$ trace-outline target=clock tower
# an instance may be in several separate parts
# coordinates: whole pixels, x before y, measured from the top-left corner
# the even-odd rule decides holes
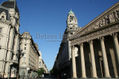
[[[67,24],[67,30],[66,28],[68,36],[70,36],[74,34],[78,28],[78,24],[77,19],[73,11],[71,9],[68,14],[67,21],[66,20]]]

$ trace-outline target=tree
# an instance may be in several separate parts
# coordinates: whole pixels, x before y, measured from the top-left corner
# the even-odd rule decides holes
[[[45,70],[42,68],[41,68],[37,71],[38,77],[42,77],[43,73],[44,75]]]

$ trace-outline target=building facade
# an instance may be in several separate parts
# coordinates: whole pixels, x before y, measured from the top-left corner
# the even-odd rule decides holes
[[[0,78],[8,78],[10,77],[15,78],[17,76],[18,72],[18,67],[19,51],[19,11],[17,7],[16,2],[15,0],[10,0],[3,2],[0,6]]]
[[[28,33],[30,32],[24,32],[21,36],[20,47],[22,55],[21,54],[20,63],[20,68],[19,75],[20,73],[20,78],[23,79],[23,77],[32,78],[36,76],[37,76],[36,72],[39,68],[39,54],[40,56],[39,52],[38,47],[34,42],[30,34]]]
[[[119,78],[119,2],[118,2],[99,16],[97,17],[88,24],[85,26],[81,28],[79,26],[78,28],[74,26],[77,26],[77,20],[75,17],[73,12],[71,10],[69,13],[67,21],[67,27],[65,32],[63,41],[61,43],[59,51],[53,68],[56,73],[58,74],[55,74],[61,77],[74,78]],[[66,30],[69,28],[70,27],[69,31]],[[74,29],[76,30],[73,30]]]
[[[43,68],[46,74],[47,72],[48,74],[48,70],[46,65],[43,59],[42,60],[42,55],[41,51],[39,51],[40,54],[39,59],[39,69]]]

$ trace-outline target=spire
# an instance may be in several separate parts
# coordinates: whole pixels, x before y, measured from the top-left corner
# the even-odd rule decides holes
[[[70,28],[74,27],[78,27],[78,24],[77,19],[73,11],[71,9],[68,14],[67,21],[67,27],[72,27]]]
[[[68,35],[68,37],[74,34],[78,27],[78,24],[77,19],[73,11],[71,9],[68,13],[67,21],[65,22],[67,22],[67,26],[66,31]]]
[[[71,10],[70,9],[69,14],[73,14],[75,13]]]

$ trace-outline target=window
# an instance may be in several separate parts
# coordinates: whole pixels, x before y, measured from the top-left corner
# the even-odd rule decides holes
[[[2,16],[3,19],[6,17]]]
[[[2,28],[0,28],[0,34],[2,32]]]
[[[26,50],[26,47],[24,47],[24,50]]]
[[[42,65],[40,61],[39,63],[40,67]]]
[[[26,44],[25,45],[26,47]]]
[[[0,48],[1,50],[1,45]]]
[[[70,16],[70,22],[73,21],[74,17],[75,16]]]
[[[69,33],[72,35],[74,33]]]
[[[71,27],[70,29],[72,29]]]

